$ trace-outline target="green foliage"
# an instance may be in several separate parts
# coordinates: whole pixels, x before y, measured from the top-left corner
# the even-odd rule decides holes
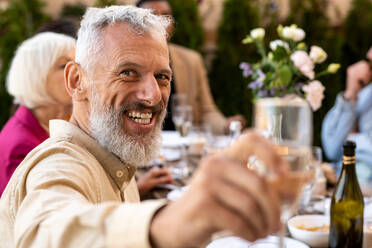
[[[290,24],[295,23],[306,31],[306,43],[320,46],[327,52],[328,56],[327,61],[341,63],[342,59],[342,48],[344,40],[341,32],[330,25],[330,21],[326,14],[327,4],[328,1],[324,0],[306,0],[306,1],[290,0],[290,12],[291,14],[286,21],[286,24]],[[333,107],[336,96],[344,87],[344,81],[342,76],[345,68],[343,66],[337,74],[324,76],[321,81],[325,87],[325,98],[323,99],[322,106],[318,111],[314,112],[314,145],[321,145],[320,137],[322,121],[329,109]],[[319,67],[322,69],[327,69],[323,67]]]
[[[44,4],[41,0],[12,0],[7,9],[0,12],[1,19],[0,20],[0,56],[2,63],[0,74],[0,118],[0,127],[3,126],[9,117],[9,112],[11,104],[11,98],[6,91],[5,84],[6,76],[10,66],[10,64],[18,45],[24,40],[32,36],[35,30],[43,23],[48,20],[48,16],[44,14],[41,10]]]
[[[359,60],[365,58],[365,54],[372,45],[372,2],[369,0],[353,0],[352,3],[351,9],[344,23],[344,29],[346,40],[343,49],[343,63],[345,66],[354,63]]]
[[[203,44],[204,38],[203,30],[198,12],[197,6],[197,2],[194,0],[167,0],[171,6],[173,14],[175,21],[175,31],[172,37],[171,41],[174,43],[196,50],[200,51]]]
[[[86,10],[87,6],[84,4],[80,2],[76,2],[78,3],[70,4],[68,3],[63,5],[60,15],[62,17],[67,17],[77,19],[79,19],[79,21],[84,14]]]
[[[239,64],[243,61],[252,62],[257,61],[258,55],[253,47],[245,46],[242,42],[243,38],[248,34],[251,29],[256,28],[259,24],[259,16],[257,8],[252,4],[256,1],[236,0],[226,0],[224,6],[222,20],[219,27],[218,34],[218,48],[216,56],[213,62],[212,69],[210,75],[210,86],[216,103],[221,111],[227,116],[239,113],[244,115],[250,124],[252,106],[251,99],[251,93],[247,88],[247,84],[243,79]]]
[[[113,5],[117,5],[118,4],[116,0],[96,0],[94,5],[97,7],[104,7]]]

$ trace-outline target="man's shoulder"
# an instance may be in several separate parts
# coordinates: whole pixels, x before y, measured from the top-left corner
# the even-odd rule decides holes
[[[94,155],[90,153],[88,149],[77,143],[71,138],[71,139],[64,137],[53,137],[49,138],[36,147],[30,152],[26,158],[29,160],[35,159],[39,161],[46,159],[52,159],[56,157],[60,158],[63,157],[67,159],[77,159],[83,162],[89,160],[95,159]]]
[[[202,56],[196,51],[186,47],[172,43],[169,43],[169,48],[171,55],[178,55],[184,57],[193,57],[198,58]]]

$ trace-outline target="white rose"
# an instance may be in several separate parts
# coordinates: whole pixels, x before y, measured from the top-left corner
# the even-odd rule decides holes
[[[293,26],[288,26],[284,27],[282,31],[282,35],[284,38],[293,40],[297,42],[302,40],[305,38],[305,34],[304,30],[301,29],[296,27],[297,26],[291,25]]]
[[[310,54],[309,55],[311,59],[314,63],[321,63],[325,61],[327,57],[327,54],[321,47],[317,46],[311,46]]]
[[[287,42],[280,40],[273,40],[275,41],[271,41],[270,44],[270,48],[274,51],[276,50],[278,46],[280,46],[284,48],[285,48],[285,49],[288,53],[289,49],[289,46]]]
[[[306,94],[306,99],[309,103],[313,110],[314,111],[318,110],[321,106],[322,101],[324,97],[324,91],[325,89],[321,82],[317,80],[313,80],[315,81],[311,81],[308,85],[304,85],[302,88],[302,89]]]
[[[304,75],[310,79],[314,79],[315,74],[314,71],[314,64],[308,55],[305,51],[296,51],[291,55],[291,59],[298,70]]]
[[[250,36],[254,39],[263,39],[265,35],[265,30],[262,28],[256,28],[252,30],[251,29]]]

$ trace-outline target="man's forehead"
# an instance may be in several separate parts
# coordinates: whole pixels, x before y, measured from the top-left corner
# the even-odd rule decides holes
[[[167,43],[165,37],[161,33],[157,31],[147,32],[141,32],[135,31],[133,27],[129,24],[125,23],[117,23],[108,26],[103,29],[101,34],[102,44],[104,49],[109,49],[111,48],[116,49],[121,48],[119,49],[124,49],[128,47],[132,47],[134,48],[146,45],[150,42],[154,41],[159,44],[156,45],[167,47]]]
[[[163,61],[169,64],[169,56],[167,43],[163,35],[157,32],[150,33],[148,32],[139,34],[132,30],[129,24],[125,23],[117,23],[106,27],[102,32],[101,37],[103,42],[100,51],[101,54],[111,60],[112,65],[116,64],[116,62],[120,63],[133,62],[132,59],[144,60],[150,59],[148,57],[144,58],[144,53],[153,53],[150,55],[158,57],[158,61]],[[125,58],[131,59],[130,62]]]

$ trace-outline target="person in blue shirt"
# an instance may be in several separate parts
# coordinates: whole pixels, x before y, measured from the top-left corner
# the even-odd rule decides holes
[[[321,135],[323,148],[326,155],[333,162],[333,166],[339,175],[342,164],[342,144],[347,139],[357,143],[356,154],[357,166],[356,166],[359,183],[362,185],[372,185],[372,82],[371,84],[372,76],[371,68],[372,54],[372,46],[367,53],[367,58],[369,62],[365,60],[360,61],[347,68],[346,90],[339,93],[336,99],[335,104],[332,109],[328,112],[323,121]]]

